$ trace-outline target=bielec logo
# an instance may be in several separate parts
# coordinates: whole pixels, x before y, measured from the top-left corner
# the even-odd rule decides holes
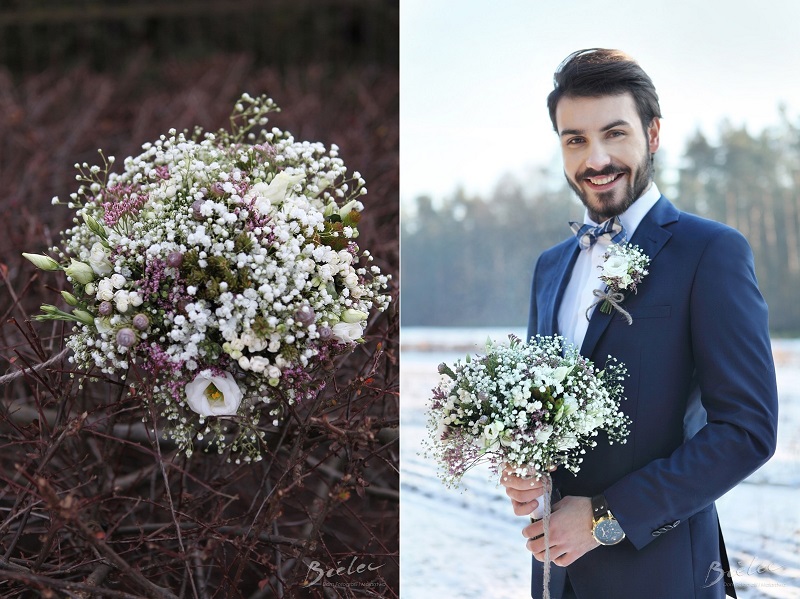
[[[345,575],[354,576],[376,571],[381,568],[385,564],[377,565],[371,563],[359,562],[358,556],[353,556],[348,566],[340,565],[344,560],[340,560],[336,563],[336,567],[324,569],[319,561],[311,561],[307,574],[306,580],[303,584],[304,587],[310,587],[321,583],[333,582],[332,580]]]

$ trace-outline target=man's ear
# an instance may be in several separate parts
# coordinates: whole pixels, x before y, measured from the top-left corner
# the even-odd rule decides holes
[[[660,145],[660,120],[658,117],[654,117],[651,122],[646,131],[648,142],[649,153],[652,155],[656,153]]]

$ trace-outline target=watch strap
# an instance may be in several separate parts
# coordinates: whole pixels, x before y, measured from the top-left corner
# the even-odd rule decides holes
[[[605,515],[609,512],[608,504],[604,495],[602,494],[592,496],[591,501],[593,515],[593,519],[596,521],[601,517]]]

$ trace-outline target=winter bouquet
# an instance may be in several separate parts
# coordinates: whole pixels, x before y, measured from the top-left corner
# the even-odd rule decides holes
[[[230,132],[172,131],[143,146],[142,154],[125,159],[121,173],[111,172],[115,161],[101,152],[102,166],[77,165],[79,186],[66,205],[75,212],[74,226],[62,233],[63,247],[53,247],[51,255],[23,254],[40,269],[64,272],[72,289],[61,292],[69,310],[46,304],[39,318],[74,321],[74,327],[67,341],[75,366],[125,378],[135,369],[146,405],[166,420],[166,432],[188,456],[195,440],[209,435],[218,451],[243,452],[245,461],[261,458],[262,418],[278,423],[283,408],[316,394],[324,384],[323,366],[361,341],[370,312],[388,307],[388,278],[356,244],[365,183],[357,171],[349,174],[335,147],[301,141],[276,128],[266,131],[267,114],[278,109],[270,98],[243,95],[233,108]]]
[[[511,334],[509,344],[499,344],[488,340],[485,355],[458,361],[452,368],[445,364],[439,365],[440,383],[434,390],[428,416],[428,452],[439,462],[441,479],[449,486],[457,486],[466,472],[479,463],[487,463],[498,475],[506,466],[522,477],[532,470],[545,474],[558,465],[577,473],[587,448],[596,446],[595,436],[603,429],[611,442],[625,440],[629,420],[619,409],[623,396],[622,381],[626,374],[625,366],[610,357],[602,371],[560,336],[535,336],[527,343]]]
[[[574,473],[578,471],[586,450],[596,445],[595,438],[601,430],[606,432],[610,442],[625,441],[629,420],[619,409],[623,394],[622,381],[627,373],[624,365],[609,357],[604,369],[600,371],[574,347],[558,336],[535,336],[527,343],[512,335],[509,344],[503,345],[488,341],[485,355],[457,362],[453,368],[440,364],[441,381],[434,390],[428,418],[429,449],[440,465],[442,480],[449,486],[456,486],[468,470],[480,463],[488,463],[496,475],[506,469],[520,477],[529,477],[531,472],[544,479],[542,509],[536,516],[543,518],[545,545],[543,597],[549,597],[549,564],[550,470],[561,465]]]

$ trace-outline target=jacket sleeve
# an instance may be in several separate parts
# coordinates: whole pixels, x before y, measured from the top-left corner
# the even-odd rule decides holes
[[[758,289],[751,250],[743,236],[734,230],[726,228],[718,231],[708,242],[698,263],[689,300],[691,341],[695,367],[695,378],[702,405],[706,412],[706,424],[667,458],[656,460],[622,478],[604,491],[609,505],[633,545],[640,549],[716,500],[766,462],[775,452],[778,408],[776,381],[769,336],[767,307]]]

